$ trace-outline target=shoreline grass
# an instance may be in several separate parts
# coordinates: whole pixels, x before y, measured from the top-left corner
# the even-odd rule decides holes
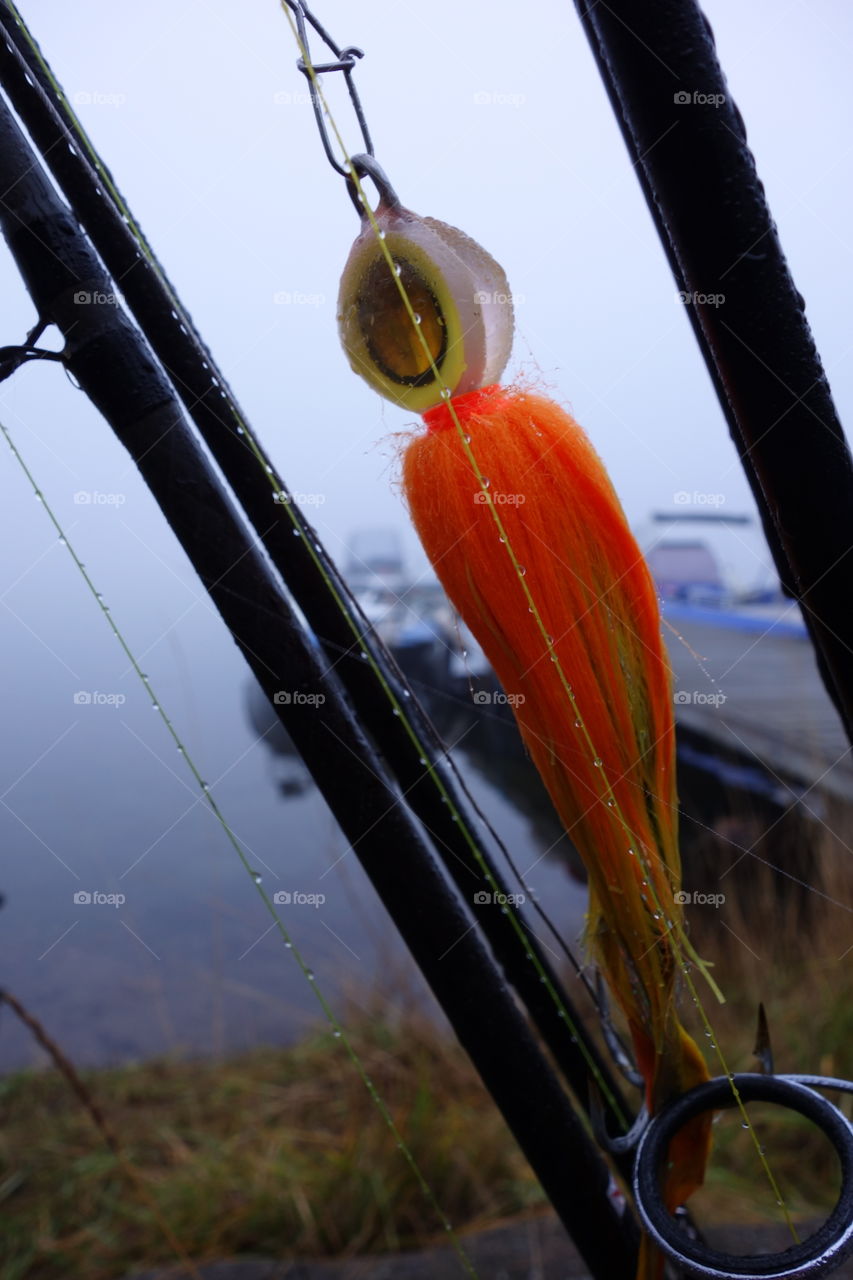
[[[330,1258],[425,1247],[447,1237],[338,1041],[324,1028],[289,1048],[260,1048],[218,1060],[162,1059],[79,1073],[135,1173],[131,1179],[59,1071],[24,1070],[0,1079],[0,1249],[3,1280],[53,1280],[81,1274],[89,1280],[114,1280],[127,1271],[175,1260],[157,1215],[195,1262],[236,1255]],[[765,861],[748,859],[730,874],[731,849],[710,847],[707,864],[726,887],[726,908],[688,907],[692,939],[727,993],[727,1004],[708,1008],[732,1070],[756,1070],[753,1052],[758,1001],[766,1005],[777,1070],[853,1075],[853,965],[850,960],[853,854],[833,831],[843,819],[811,830],[809,889],[798,895],[771,862],[791,864],[778,847]],[[459,1231],[468,1231],[548,1208],[545,1197],[473,1069],[445,1024],[390,994],[364,1007],[353,1001],[343,1023],[443,1210]],[[705,1187],[689,1202],[713,1245],[713,1224],[766,1223],[776,1217],[750,1141],[733,1112],[725,1112],[714,1126],[715,1148]],[[832,1206],[837,1179],[834,1158],[815,1129],[768,1108],[749,1110],[796,1220],[821,1220]],[[597,1033],[596,1013],[587,1007],[583,1020]],[[851,1115],[849,1096],[840,1105]]]

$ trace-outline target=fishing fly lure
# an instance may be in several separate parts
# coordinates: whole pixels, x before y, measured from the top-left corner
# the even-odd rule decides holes
[[[500,264],[464,233],[433,219],[417,217],[383,188],[377,209],[367,210],[343,273],[337,309],[341,339],[353,369],[385,397],[421,413],[426,427],[407,443],[402,464],[404,495],[420,539],[451,601],[478,640],[508,695],[526,745],[589,875],[588,945],[627,1020],[651,1113],[709,1076],[701,1053],[678,1019],[677,984],[687,954],[680,895],[672,687],[654,583],[600,458],[580,426],[559,405],[529,389],[497,384],[509,357],[514,327],[510,289]],[[683,1130],[671,1146],[662,1195],[672,1210],[701,1184],[708,1154],[710,1118],[706,1113]],[[655,1263],[646,1255],[640,1274],[654,1274]]]

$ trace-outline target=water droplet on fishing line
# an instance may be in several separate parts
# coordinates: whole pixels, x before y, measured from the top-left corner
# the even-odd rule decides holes
[[[292,942],[289,940],[285,940],[284,946],[288,949],[292,949]]]
[[[98,592],[95,593],[96,598],[99,602],[103,601],[103,597],[102,593]]]
[[[662,918],[660,913],[656,912],[652,913],[652,918],[655,920],[659,920]]]
[[[627,852],[628,856],[635,856],[635,852],[632,848],[628,848]]]
[[[33,496],[39,501],[43,501],[43,496],[40,491],[36,490]]]
[[[178,745],[176,749],[177,749],[178,753],[183,754],[185,754],[185,750],[183,746],[182,745]]]
[[[152,708],[155,712],[159,712],[160,711],[160,707],[158,703],[154,702],[153,704],[152,702]]]
[[[519,576],[523,577],[526,576],[526,571],[527,573],[526,567],[522,565],[518,565],[518,569],[517,569]],[[501,540],[504,541],[503,537]]]
[[[58,540],[60,545],[67,546],[67,541],[65,537],[61,535],[60,536]]]
[[[450,400],[452,397],[452,390],[446,387],[441,389],[441,398],[445,400]]]
[[[256,884],[262,884],[262,874],[256,871],[252,871],[251,874],[253,879]]]
[[[648,882],[646,879],[642,879],[644,880],[641,880],[641,885],[644,889],[648,887]]]
[[[706,1028],[705,1027],[704,1032],[705,1036],[709,1038],[710,1038],[712,1033],[711,1033],[710,1029]]]
[[[420,757],[419,758],[419,764],[426,766],[428,762],[426,758],[422,756]]]
[[[421,325],[422,321],[421,317],[418,313],[414,313],[412,318],[415,325]]]
[[[457,814],[453,814],[452,817],[452,821],[456,823],[460,822],[459,821],[459,818]]]
[[[565,1020],[566,1018],[566,1014],[564,1010],[560,1009],[558,1012],[558,1017]]]
[[[400,277],[402,273],[402,266],[397,262],[394,266],[394,272],[396,276]]]
[[[500,909],[500,913],[506,915],[508,914],[508,910],[506,906],[502,906]]]
[[[298,528],[294,528],[292,531],[293,536],[297,537],[301,536],[301,532]]]
[[[615,807],[615,801],[611,798],[607,800],[607,807],[611,808],[611,809]]]
[[[306,978],[310,981],[315,981],[315,975],[313,970],[308,969],[305,974]]]
[[[236,434],[241,435],[245,434],[244,429],[241,425],[236,428]]]
[[[265,469],[266,473],[270,475],[273,474],[273,469],[270,465],[266,464],[265,465]]]
[[[202,789],[205,793],[210,793],[210,785],[206,781],[202,781],[200,785]]]
[[[546,633],[545,637],[546,641],[549,645],[554,645],[554,637],[551,635]]]
[[[411,693],[407,688],[402,691],[402,697],[408,700],[411,696]]]
[[[369,656],[367,652],[368,651],[362,651],[360,655],[361,659],[365,661],[369,660]]]
[[[392,710],[392,712],[395,717],[399,717],[400,716],[400,712],[399,708],[395,707]]]
[[[386,239],[386,233],[384,229],[380,229],[378,233],[378,237],[381,241]]]
[[[491,483],[489,478],[484,476],[480,476],[480,482],[483,488],[488,489]]]
[[[340,1038],[341,1036],[341,1031],[337,1028],[333,1029],[332,1034],[334,1038]]]
[[[750,1128],[749,1122],[744,1120],[741,1124],[742,1129],[747,1130]]]
[[[597,757],[593,760],[594,767],[602,767],[602,762],[601,758]]]

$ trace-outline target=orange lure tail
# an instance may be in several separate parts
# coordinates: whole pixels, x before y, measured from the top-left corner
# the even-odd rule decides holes
[[[629,1025],[650,1111],[709,1076],[701,1054],[680,1023],[674,1005],[678,959],[671,939],[681,923],[675,780],[672,688],[654,585],[600,459],[576,422],[548,399],[516,389],[492,386],[460,396],[452,402],[462,433],[444,403],[424,414],[429,430],[409,443],[403,463],[404,490],[414,524],[446,591],[483,648],[507,694],[511,694],[522,735],[563,823],[587,866],[590,888],[588,942]],[[676,1208],[702,1181],[709,1148],[709,1119],[702,1116],[679,1136],[664,1190],[670,1208]]]
[[[672,691],[654,585],[601,462],[578,424],[544,397],[496,385],[511,350],[513,317],[509,286],[500,265],[458,229],[416,215],[385,195],[374,214],[366,213],[343,274],[337,309],[342,341],[352,367],[385,397],[424,415],[428,430],[408,444],[403,465],[405,495],[421,540],[450,598],[478,640],[512,701],[525,743],[588,870],[590,887],[588,942],[629,1025],[650,1111],[708,1077],[699,1049],[679,1023],[675,1002],[684,938],[679,886]],[[671,1146],[663,1193],[672,1210],[702,1183],[709,1145],[709,1117],[702,1116],[683,1129]],[[653,1280],[662,1265],[644,1243],[638,1276]]]

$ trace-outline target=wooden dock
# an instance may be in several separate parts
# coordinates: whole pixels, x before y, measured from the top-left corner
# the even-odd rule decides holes
[[[677,721],[779,774],[784,778],[849,801],[853,799],[853,751],[818,672],[814,652],[796,604],[787,604],[732,610],[705,608],[667,602],[663,610],[666,636],[675,677]]]

